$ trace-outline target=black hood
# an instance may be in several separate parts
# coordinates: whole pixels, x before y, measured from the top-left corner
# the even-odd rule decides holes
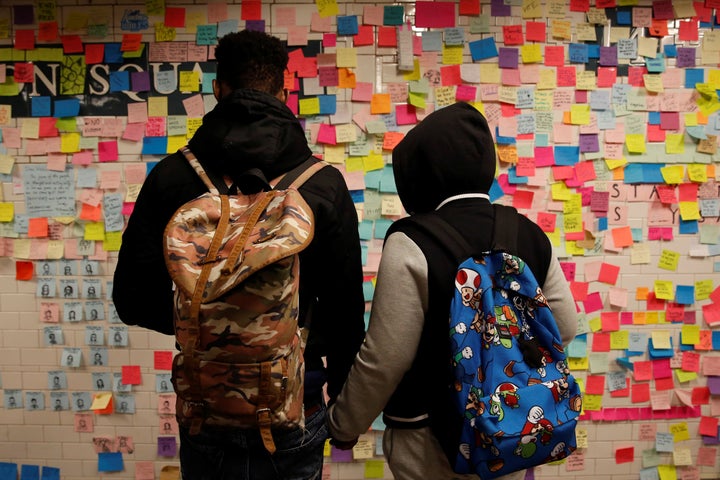
[[[287,106],[274,96],[259,91],[242,89],[234,91],[222,99],[214,109],[204,116],[202,124],[188,144],[190,148],[206,169],[216,173],[227,174],[236,182],[243,172],[255,168],[260,169],[269,181],[304,161],[311,155],[303,129],[298,120]]]
[[[488,193],[494,179],[496,168],[496,154],[494,141],[486,120],[480,112],[469,104],[460,102],[440,109],[430,114],[411,130],[393,150],[392,158],[396,185],[401,202],[408,213],[421,213],[434,210],[442,201],[451,196],[467,193]]]

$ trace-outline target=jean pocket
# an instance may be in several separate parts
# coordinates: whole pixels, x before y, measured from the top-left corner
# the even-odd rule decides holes
[[[278,452],[289,454],[302,453],[313,454],[313,450],[317,448],[321,452],[325,442],[329,435],[326,418],[326,406],[322,405],[320,409],[305,419],[305,427],[285,431],[281,430],[273,430],[273,435]]]

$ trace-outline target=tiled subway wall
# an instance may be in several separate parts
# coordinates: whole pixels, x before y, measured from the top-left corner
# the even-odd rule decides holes
[[[177,478],[177,426],[161,405],[169,397],[167,361],[174,351],[174,339],[119,323],[109,298],[120,233],[145,174],[166,153],[181,147],[214,103],[210,89],[214,36],[243,28],[263,28],[302,52],[300,68],[293,72],[290,105],[303,121],[312,149],[344,173],[358,205],[369,303],[385,230],[402,213],[391,180],[391,149],[398,139],[429,112],[460,99],[484,112],[496,134],[500,163],[492,200],[512,205],[543,226],[556,247],[579,308],[580,337],[568,349],[573,370],[585,389],[585,410],[579,425],[579,450],[564,461],[534,469],[535,478],[628,479],[720,478],[718,423],[720,416],[719,244],[720,190],[716,181],[720,59],[715,2],[464,0],[458,2],[244,1],[210,3],[143,1],[0,1],[0,389],[0,478],[64,478]],[[381,451],[382,425],[375,425],[350,455],[328,449],[323,479],[392,478]],[[113,399],[112,413],[92,404],[95,397]],[[413,41],[408,49],[396,45],[409,31]],[[102,345],[90,345],[91,333],[102,334]]]

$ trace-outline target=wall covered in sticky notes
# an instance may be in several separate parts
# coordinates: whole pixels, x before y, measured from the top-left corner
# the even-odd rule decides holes
[[[304,124],[312,150],[344,174],[359,212],[367,300],[370,304],[384,236],[393,221],[404,215],[392,176],[391,150],[428,113],[458,101],[468,102],[486,115],[495,136],[499,166],[491,200],[514,206],[541,226],[555,247],[578,308],[579,335],[568,347],[571,368],[585,390],[584,410],[578,431],[578,449],[572,457],[535,469],[534,477],[652,479],[717,478],[720,470],[720,186],[717,169],[720,126],[720,46],[718,2],[629,0],[469,0],[426,2],[302,1],[243,1],[184,4],[155,0],[135,2],[46,1],[0,2],[0,343],[0,431],[0,478],[34,478],[177,478],[177,426],[168,364],[175,347],[169,338],[120,324],[110,299],[113,268],[123,229],[146,174],[163,156],[185,144],[212,108],[213,46],[221,35],[244,28],[264,30],[286,41],[290,56],[288,105]],[[381,451],[382,423],[378,419],[352,452],[327,447],[323,479],[392,478]]]

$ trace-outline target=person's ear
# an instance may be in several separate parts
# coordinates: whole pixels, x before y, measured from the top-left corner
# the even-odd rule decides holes
[[[218,102],[220,101],[221,97],[221,88],[220,84],[217,79],[213,79],[212,82],[212,87],[214,96]]]

